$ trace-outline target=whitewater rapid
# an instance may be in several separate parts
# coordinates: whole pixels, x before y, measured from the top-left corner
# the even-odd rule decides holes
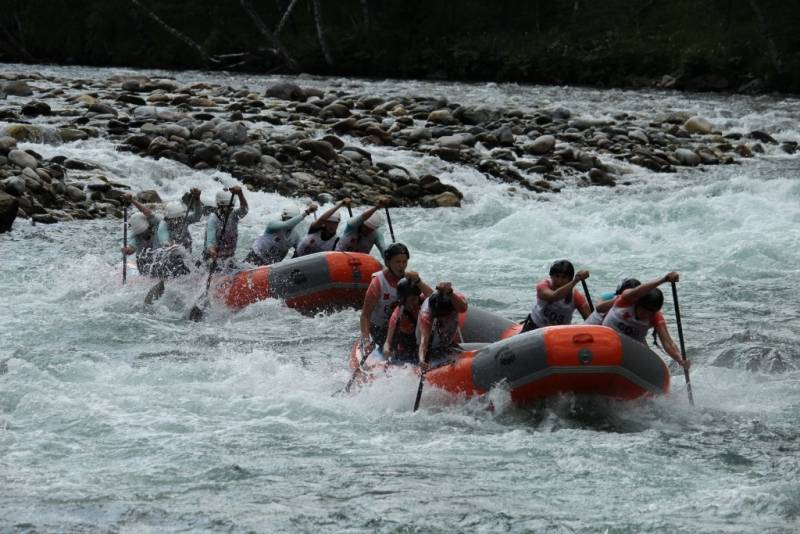
[[[346,357],[359,328],[355,310],[307,318],[275,301],[259,302],[237,313],[215,307],[200,324],[184,320],[196,295],[168,283],[165,296],[150,308],[141,303],[150,282],[120,283],[121,220],[104,220],[32,226],[20,220],[0,243],[0,530],[54,531],[166,531],[675,532],[795,532],[800,514],[800,370],[798,286],[800,271],[800,159],[774,149],[738,165],[684,169],[673,175],[626,167],[629,185],[612,188],[566,188],[561,194],[537,195],[515,192],[475,171],[427,156],[369,146],[375,160],[402,165],[418,175],[433,173],[465,193],[462,209],[399,209],[391,212],[397,238],[411,248],[411,266],[429,281],[449,280],[474,303],[518,321],[529,310],[535,286],[554,259],[567,258],[589,271],[593,294],[613,289],[621,277],[654,278],[674,269],[680,272],[681,309],[697,407],[689,407],[681,374],[673,367],[672,392],[666,397],[626,404],[600,402],[587,406],[566,398],[539,412],[514,408],[503,388],[469,401],[426,389],[420,413],[411,413],[417,381],[411,374],[373,383],[352,396],[331,396],[348,380]],[[377,94],[434,94],[464,103],[512,107],[562,106],[584,116],[610,116],[620,111],[648,116],[683,110],[703,115],[725,133],[764,130],[780,141],[800,141],[800,99],[771,96],[747,97],[511,85],[349,80],[306,77],[301,84]],[[236,183],[225,173],[191,170],[171,160],[149,160],[119,151],[106,139],[93,139],[60,145],[22,144],[49,158],[58,154],[98,163],[107,177],[137,189],[157,189],[165,200],[176,199],[191,186],[201,187],[207,203],[221,186]],[[240,256],[287,201],[275,194],[245,192],[252,208],[240,226]],[[262,89],[276,77],[169,72],[182,81],[204,81]],[[34,67],[28,69],[86,78],[111,76],[117,70]],[[664,312],[677,339],[670,298]],[[202,239],[203,224],[191,228],[196,244]]]

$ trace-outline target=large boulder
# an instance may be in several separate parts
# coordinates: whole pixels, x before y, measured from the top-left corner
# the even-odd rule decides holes
[[[22,106],[21,111],[22,114],[31,117],[35,117],[43,115],[51,115],[52,111],[50,107],[47,103],[33,100],[29,102]]]
[[[452,113],[449,108],[435,110],[430,112],[426,121],[437,124],[450,125],[457,124],[458,120],[453,117]]]
[[[551,135],[543,135],[536,138],[532,143],[528,144],[524,147],[526,151],[534,154],[541,155],[549,153],[554,149],[556,141],[555,137]]]
[[[697,134],[708,134],[712,133],[713,129],[711,123],[707,120],[699,116],[693,116],[688,119],[683,125],[684,129],[690,133]]]
[[[328,161],[338,159],[338,155],[332,144],[326,141],[318,140],[303,140],[298,143],[299,147],[305,150],[308,150],[314,154]]]
[[[295,84],[287,82],[280,82],[266,89],[265,95],[268,97],[276,98],[284,100],[305,101],[307,97],[306,92],[301,88]]]
[[[23,177],[17,176],[12,176],[3,180],[3,188],[5,192],[15,196],[16,197],[20,197],[26,192],[27,188],[26,182]]]
[[[478,106],[464,106],[457,108],[453,114],[456,118],[465,124],[480,124],[495,120],[498,118],[499,114],[498,112],[489,108]]]
[[[13,163],[22,168],[36,168],[38,163],[35,157],[22,150],[14,149],[9,151],[8,155],[8,159]]]
[[[439,137],[437,140],[437,144],[441,147],[446,148],[458,148],[464,146],[474,146],[477,140],[475,136],[467,133],[461,133],[459,134],[451,135]]]
[[[18,200],[14,197],[0,190],[0,233],[10,231],[14,220],[16,217],[18,212],[19,204]]]
[[[675,150],[674,155],[675,159],[682,165],[691,166],[695,166],[700,165],[702,161],[700,156],[692,150],[684,148],[679,148]]]
[[[33,95],[33,90],[25,81],[20,80],[8,82],[2,85],[2,92],[8,95],[15,96],[25,97]]]
[[[248,139],[248,129],[243,123],[237,122],[222,122],[217,124],[214,129],[215,137],[229,145],[240,145],[246,143]]]
[[[9,136],[21,142],[35,142],[42,141],[44,137],[40,128],[34,125],[26,124],[11,124],[5,127],[5,135]]]

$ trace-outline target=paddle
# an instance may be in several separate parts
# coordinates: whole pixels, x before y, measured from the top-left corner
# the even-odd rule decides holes
[[[671,286],[672,292],[679,338],[681,352],[683,360],[687,360],[680,316],[676,284],[675,282],[671,282]],[[694,402],[689,373],[688,369],[684,367],[684,373],[689,401],[691,406],[694,406]]]
[[[127,272],[127,250],[128,242],[127,244],[128,222],[128,208],[127,203],[123,203],[123,218],[124,222],[123,237],[124,246],[123,251],[123,262],[122,279],[122,283],[124,286],[126,282]]]
[[[355,368],[351,377],[345,387],[344,391],[349,394],[351,388],[367,359],[369,354],[365,349],[364,339],[362,335],[360,338],[360,347],[362,354],[362,356],[356,369]]]
[[[163,294],[165,290],[165,283],[164,278],[161,278],[158,283],[149,290],[144,301],[146,305],[151,304],[154,300],[158,300]],[[182,238],[186,229],[188,217],[195,200],[194,195],[190,199],[189,204],[185,213],[180,232],[178,234],[178,241]]]
[[[422,395],[425,377],[427,370],[421,372],[416,396],[413,411],[414,413],[418,410],[421,400],[421,395]],[[460,340],[463,344],[463,336],[460,327],[458,327],[457,332]]]
[[[351,206],[348,203],[347,208],[350,219],[351,218],[353,217],[353,214]]]
[[[588,304],[590,308],[590,311],[594,312],[594,306],[592,302],[592,300],[589,293],[588,286],[585,280],[581,280],[582,287],[587,300]]]
[[[198,321],[202,319],[204,309],[208,304],[208,295],[213,275],[217,267],[217,257],[213,258],[213,259],[209,269],[209,273],[204,292],[192,308],[189,314],[189,318],[194,321]],[[230,206],[230,210],[225,216],[220,233],[220,242],[224,237],[225,231],[228,221],[233,210],[233,206],[235,197],[235,192],[231,196],[229,204]],[[198,304],[202,302],[202,305]]]
[[[388,207],[389,206],[384,206],[386,215],[391,237],[393,243],[396,242],[395,236]]]

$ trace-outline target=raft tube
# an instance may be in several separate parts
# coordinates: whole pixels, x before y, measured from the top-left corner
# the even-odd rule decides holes
[[[255,302],[269,298],[285,299],[287,306],[306,312],[313,313],[351,307],[360,308],[373,273],[382,270],[382,265],[375,258],[367,254],[346,252],[321,252],[287,260],[275,264],[242,271],[225,278],[218,288],[218,294],[230,308],[239,309]]]
[[[539,399],[565,394],[594,395],[628,400],[646,396],[666,394],[669,390],[670,380],[668,369],[660,357],[646,346],[607,327],[596,325],[563,325],[543,328],[510,337],[490,344],[475,346],[466,343],[454,362],[431,370],[426,375],[426,384],[457,394],[472,396],[485,394],[493,387],[502,384],[510,390],[512,401],[522,405]],[[385,363],[370,356],[364,367],[375,371],[387,369]],[[355,344],[350,357],[351,369],[357,366],[361,356],[359,344]]]

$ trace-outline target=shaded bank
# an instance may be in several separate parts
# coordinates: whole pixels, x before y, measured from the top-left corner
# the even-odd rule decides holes
[[[238,2],[123,0],[75,2],[35,0],[11,0],[0,16],[0,60],[175,68],[216,68],[265,72],[302,72],[351,76],[483,80],[610,86],[661,86],[681,89],[732,91],[800,91],[800,5],[774,0],[676,0],[583,2],[579,0],[479,2],[345,0],[325,3],[311,0],[276,0],[272,2]]]

